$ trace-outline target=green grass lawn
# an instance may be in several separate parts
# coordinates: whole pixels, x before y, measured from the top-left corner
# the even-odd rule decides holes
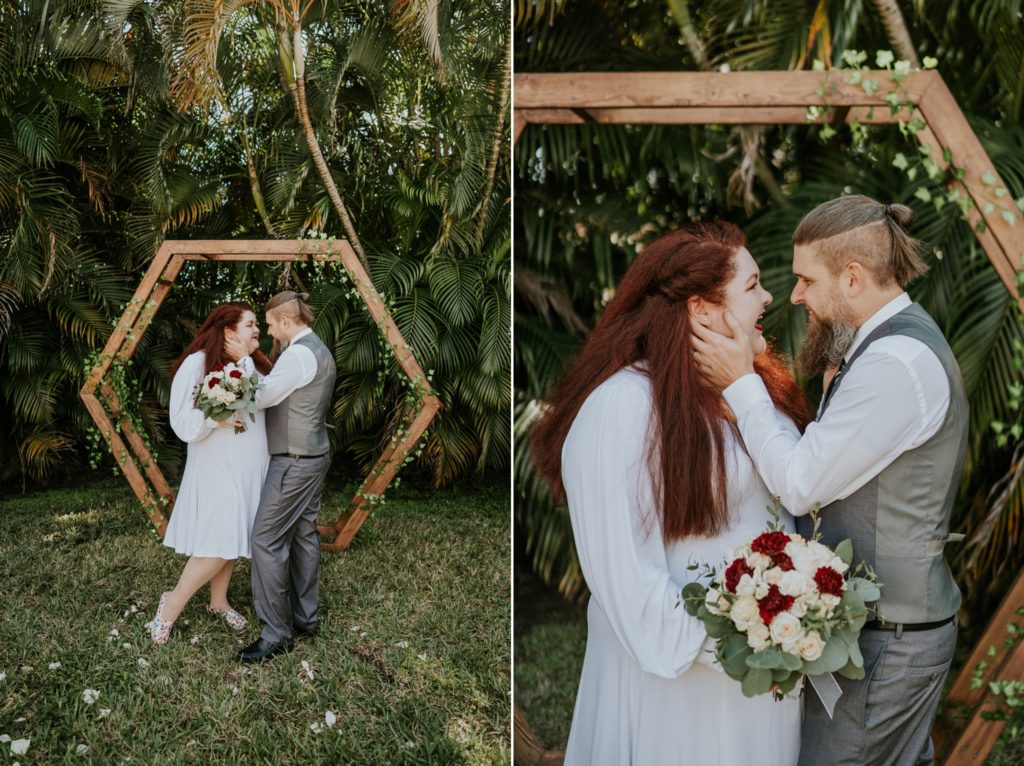
[[[145,628],[161,591],[172,588],[186,559],[159,544],[124,481],[110,480],[78,488],[45,491],[0,499],[0,735],[31,741],[25,755],[11,754],[8,743],[0,744],[0,763],[291,764],[479,764],[510,762],[510,612],[508,487],[505,481],[475,481],[438,492],[402,485],[363,527],[347,554],[323,554],[320,636],[261,666],[244,666],[232,658],[239,646],[256,638],[260,629],[251,606],[249,561],[241,559],[231,586],[230,601],[255,624],[239,636],[205,610],[209,592],[202,590],[182,614],[167,646],[153,646]],[[332,521],[353,488],[335,483],[326,493],[324,518]],[[82,698],[88,688],[100,693],[91,705]],[[328,728],[328,711],[337,718]]]

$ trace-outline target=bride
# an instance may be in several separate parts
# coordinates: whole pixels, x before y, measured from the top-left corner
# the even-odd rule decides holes
[[[209,581],[210,587],[209,611],[220,615],[231,629],[242,630],[248,625],[244,617],[229,605],[227,591],[237,557],[250,557],[250,535],[269,461],[263,410],[258,411],[255,423],[245,417],[246,431],[235,433],[233,417],[221,423],[206,418],[194,403],[195,388],[211,370],[233,360],[224,353],[225,338],[242,341],[261,375],[269,373],[272,364],[258,349],[259,327],[252,307],[245,302],[224,303],[213,310],[173,367],[169,407],[171,426],[177,436],[188,445],[185,470],[163,544],[189,557],[174,589],[161,595],[157,611],[150,625],[150,635],[155,644],[167,643],[174,622],[195,593]]]
[[[789,766],[798,762],[801,710],[799,699],[744,698],[739,683],[724,674],[714,659],[713,644],[699,619],[688,616],[679,600],[682,587],[697,576],[690,564],[722,566],[727,548],[738,547],[765,530],[772,499],[748,458],[721,394],[704,386],[694,364],[689,318],[727,334],[724,312],[728,310],[750,335],[760,372],[783,421],[795,431],[811,420],[807,404],[787,369],[767,348],[758,321],[771,300],[739,229],[730,223],[692,224],[654,240],[632,264],[581,352],[551,396],[550,406],[531,439],[535,463],[558,501],[567,501],[580,563],[590,590],[587,646],[565,760],[565,764],[756,764]],[[784,527],[793,530],[792,517],[783,512]]]

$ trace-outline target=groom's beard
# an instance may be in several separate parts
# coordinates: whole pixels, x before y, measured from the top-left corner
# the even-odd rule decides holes
[[[823,373],[828,367],[839,365],[854,339],[857,329],[850,320],[844,308],[838,301],[832,304],[833,316],[827,319],[815,318],[808,323],[806,335],[796,361],[796,365],[802,376],[811,377]]]

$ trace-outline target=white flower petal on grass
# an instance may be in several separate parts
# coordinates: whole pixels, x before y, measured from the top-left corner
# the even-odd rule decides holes
[[[61,668],[62,666],[60,662],[51,662],[53,663],[49,663],[48,668],[51,670],[55,670]]]
[[[14,740],[10,743],[10,750],[13,755],[23,755],[28,751],[31,740],[29,739],[20,739]]]
[[[123,642],[125,643],[122,643],[122,648],[127,649],[131,649],[132,647],[131,643],[127,642]]]
[[[233,695],[238,695],[240,691],[238,686],[233,684],[230,688],[230,689]]]
[[[76,748],[76,755],[83,755],[88,752],[89,748],[86,744],[78,744]]]
[[[301,663],[301,669],[310,681],[314,679],[314,673],[311,668],[309,663],[304,659]]]
[[[337,720],[336,714],[332,711],[329,710],[325,712],[325,723],[328,728],[332,728],[336,724]]]
[[[406,641],[400,641],[394,644],[398,648],[404,649],[408,648],[408,642]]]
[[[145,668],[149,667],[150,663],[145,659],[140,657],[137,661],[137,665],[141,668]]]
[[[359,633],[360,637],[367,637],[368,633],[365,631],[363,631]]]
[[[16,719],[15,718],[15,723],[23,723],[27,721],[27,718],[23,716]]]
[[[319,722],[315,722],[310,725],[309,729],[315,733],[319,733],[322,729],[322,724]]]
[[[100,708],[98,711],[98,717],[102,719],[108,717],[111,713],[111,709],[107,708]]]
[[[427,661],[427,656],[424,652],[423,654],[418,654],[417,657],[422,661]]]
[[[11,741],[11,737],[9,735],[5,734],[0,734],[0,743],[7,743]]]
[[[354,625],[349,629],[353,632],[357,632],[361,629],[359,625]]]
[[[6,672],[0,672],[0,682],[1,682],[6,680]]]
[[[24,665],[20,667],[22,672],[29,673],[33,671],[34,669],[32,666],[28,665]]]
[[[192,636],[190,639],[190,644],[194,645],[198,644],[200,640],[200,636],[196,635],[197,636]]]
[[[88,688],[83,691],[82,696],[83,701],[87,704],[91,705],[96,702],[100,695],[100,691]]]
[[[120,634],[117,628],[113,628],[108,635],[108,641],[112,641],[115,639],[120,637]]]

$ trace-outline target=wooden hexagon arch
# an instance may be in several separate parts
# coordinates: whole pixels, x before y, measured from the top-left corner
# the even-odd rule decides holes
[[[898,84],[891,81],[889,71],[862,71],[854,83],[848,70],[823,71],[773,71],[720,73],[690,72],[527,73],[514,75],[514,139],[517,143],[527,124],[728,124],[751,125],[808,124],[808,108],[827,106],[815,122],[831,123],[896,124],[919,115],[924,125],[915,135],[943,172],[954,162],[966,173],[950,182],[973,203],[966,213],[982,247],[1010,293],[1024,312],[1024,303],[1018,293],[1016,274],[1024,258],[1024,225],[1010,195],[943,79],[936,71],[909,71]],[[1002,732],[1006,720],[987,720],[990,714],[1006,711],[988,692],[988,682],[1024,678],[1024,641],[1007,641],[1009,623],[1024,630],[1024,570],[1015,581],[948,692],[932,734],[946,766],[983,763]],[[901,107],[894,112],[885,98],[896,92]],[[870,95],[861,83],[871,79],[877,87]]]
[[[328,253],[318,241],[208,240],[163,242],[79,394],[159,536],[163,537],[168,521],[163,509],[172,510],[175,495],[106,376],[113,362],[128,362],[186,261],[274,261],[341,262],[394,353],[403,371],[421,392],[419,404],[408,420],[408,428],[401,438],[391,440],[352,500],[351,513],[342,516],[333,526],[318,526],[320,534],[335,540],[321,543],[323,550],[345,551],[370,512],[372,502],[381,495],[442,405],[350,245],[345,240],[333,244]]]

